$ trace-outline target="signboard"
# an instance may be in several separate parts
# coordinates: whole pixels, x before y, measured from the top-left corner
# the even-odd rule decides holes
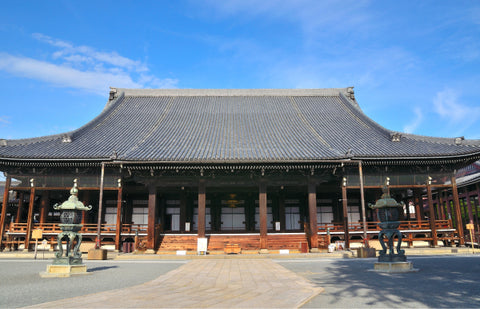
[[[43,238],[43,230],[41,229],[34,229],[32,232],[32,238],[35,239],[39,239]]]
[[[198,254],[206,254],[207,250],[207,245],[208,241],[207,238],[198,238],[197,241],[197,250]]]
[[[466,224],[466,228],[469,230],[474,230],[474,224]]]

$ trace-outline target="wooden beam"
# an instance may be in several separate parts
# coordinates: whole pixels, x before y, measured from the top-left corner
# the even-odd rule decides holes
[[[431,186],[428,179],[427,189],[427,193],[429,209],[429,219],[430,227],[432,235],[432,242],[431,246],[433,247],[437,247],[437,240],[438,242],[435,220],[435,213],[433,201],[432,194]]]
[[[261,181],[259,185],[259,209],[260,231],[260,249],[262,250],[266,250],[267,248],[267,191],[266,193],[267,187],[265,181]]]
[[[33,217],[34,205],[36,189],[32,181],[32,186],[30,192],[29,207],[28,211],[27,228],[25,238],[24,247],[24,251],[28,251],[31,238],[31,235],[33,223]]]
[[[311,252],[318,252],[318,234],[317,213],[317,209],[316,188],[316,184],[314,181],[310,180],[308,184],[308,197],[309,219],[309,228],[310,244],[310,248]]]
[[[455,212],[456,222],[458,234],[460,241],[460,245],[464,245],[465,244],[464,233],[463,224],[461,214],[459,199],[458,191],[455,176],[452,176],[451,179],[452,186],[453,200]]]
[[[205,237],[206,205],[206,192],[205,181],[206,180],[202,179],[199,181],[198,192],[198,226],[198,236],[199,238],[203,238]]]
[[[121,218],[122,210],[123,187],[121,185],[118,189],[117,196],[117,204],[116,225],[116,231],[115,246],[115,250],[119,251],[120,250],[121,236],[122,226],[122,222]]]
[[[148,193],[148,216],[147,239],[147,250],[154,250],[155,244],[155,236],[156,214],[156,203],[157,199],[156,197],[157,193],[156,186],[152,184],[148,186],[149,195]]]
[[[69,186],[71,187],[37,187],[36,191],[63,191],[65,190],[69,191],[73,187]],[[78,189],[81,190],[92,190],[90,191],[100,190],[100,187],[82,187]],[[31,187],[15,187],[15,191],[29,191]],[[104,187],[103,190],[106,191],[115,191],[119,189],[116,187]]]
[[[0,250],[2,247],[2,245],[5,228],[5,221],[8,204],[9,194],[11,182],[11,177],[7,176],[5,184],[4,194],[3,199],[2,210],[0,218]]]
[[[413,185],[389,185],[389,188],[398,189],[415,189],[426,188],[426,185],[417,185],[411,184]],[[367,189],[382,189],[384,185],[365,185],[364,188]],[[450,185],[444,185],[436,184],[432,186],[434,189],[439,188],[449,188],[452,186]],[[360,189],[360,185],[351,185],[347,186],[347,189]]]

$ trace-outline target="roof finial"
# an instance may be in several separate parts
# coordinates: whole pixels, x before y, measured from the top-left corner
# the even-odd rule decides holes
[[[348,97],[353,100],[355,100],[354,92],[353,88],[355,87],[351,86],[353,87],[348,87],[347,90]]]

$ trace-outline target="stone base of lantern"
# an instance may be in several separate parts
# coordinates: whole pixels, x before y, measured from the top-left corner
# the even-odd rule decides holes
[[[375,262],[373,271],[379,272],[394,273],[412,272],[416,272],[420,270],[418,269],[413,268],[413,264],[410,262]]]
[[[89,274],[87,271],[87,266],[85,265],[47,265],[47,271],[45,272],[41,272],[39,277],[46,278],[69,277],[73,275],[84,275]]]

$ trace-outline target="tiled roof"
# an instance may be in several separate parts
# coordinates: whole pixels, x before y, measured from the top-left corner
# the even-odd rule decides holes
[[[158,161],[204,163],[227,163],[284,162],[357,158],[367,159],[400,158],[439,158],[480,155],[480,142],[460,139],[426,137],[393,132],[382,127],[363,114],[353,96],[352,87],[329,89],[200,90],[186,89],[151,90],[139,89],[115,89],[102,113],[80,129],[65,134],[20,140],[0,140],[0,159],[77,160],[100,159],[112,159],[130,161]]]

